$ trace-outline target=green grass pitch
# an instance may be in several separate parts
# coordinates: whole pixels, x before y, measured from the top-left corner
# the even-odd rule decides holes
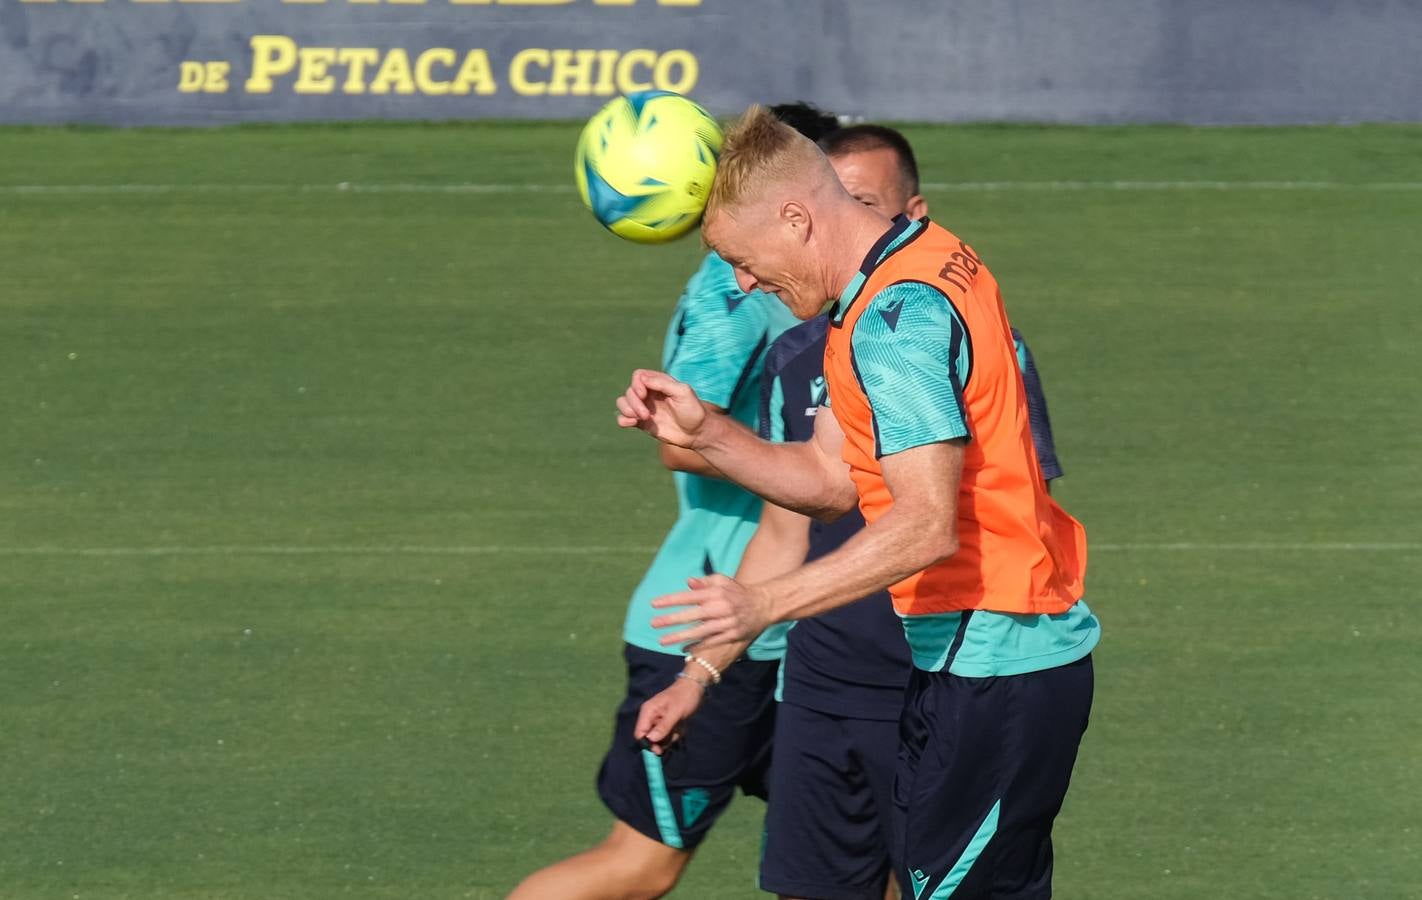
[[[601,838],[608,821],[592,786],[622,682],[619,635],[625,600],[672,515],[671,491],[648,440],[615,429],[612,400],[631,368],[656,363],[668,312],[700,253],[695,239],[656,249],[625,244],[602,232],[568,191],[514,188],[569,184],[574,125],[369,126],[182,131],[0,129],[0,850],[0,894],[7,898],[494,898],[529,870]],[[1283,129],[912,127],[927,182],[1010,184],[927,192],[934,216],[973,243],[994,270],[1041,366],[1067,473],[1057,492],[1094,540],[1088,593],[1105,626],[1094,718],[1058,831],[1058,896],[1069,899],[1417,898],[1422,874],[1418,579],[1422,574],[1422,263],[1422,128]],[[690,869],[682,897],[753,898],[761,805],[739,800]],[[1222,186],[1137,185],[1124,190],[1022,182],[1231,182]],[[467,183],[513,187],[479,192],[410,189]]]

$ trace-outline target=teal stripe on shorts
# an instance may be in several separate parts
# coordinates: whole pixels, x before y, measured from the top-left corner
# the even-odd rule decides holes
[[[929,900],[947,900],[961,883],[988,843],[995,834],[999,819],[1001,800],[997,800],[964,851],[962,855],[948,874],[931,895]]]
[[[647,776],[651,800],[662,843],[675,849],[682,849],[684,845],[664,777],[661,758],[650,750],[643,749],[642,754]]]

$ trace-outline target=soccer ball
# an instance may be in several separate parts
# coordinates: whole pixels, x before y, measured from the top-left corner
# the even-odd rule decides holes
[[[661,243],[677,238],[697,225],[705,206],[723,139],[719,124],[700,106],[677,93],[652,90],[615,98],[589,119],[579,138],[575,160],[575,177],[582,200],[601,224],[622,238],[641,243]]]

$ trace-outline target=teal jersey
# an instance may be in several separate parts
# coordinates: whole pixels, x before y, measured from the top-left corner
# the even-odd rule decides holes
[[[915,668],[931,672],[946,671],[957,676],[980,678],[1017,675],[1063,666],[1085,657],[1099,642],[1102,633],[1099,621],[1083,599],[1061,614],[1013,614],[981,610],[901,617]]]
[[[961,393],[972,369],[972,352],[965,324],[943,294],[926,284],[910,281],[893,284],[871,298],[869,310],[858,320],[851,337],[852,357],[856,375],[871,406],[877,457],[881,458],[927,444],[972,437]]]
[[[664,344],[662,367],[668,374],[692,387],[703,401],[725,409],[730,416],[755,430],[757,425],[761,372],[768,345],[797,321],[776,297],[757,291],[748,294],[738,289],[732,267],[712,252],[689,281],[673,315]],[[728,481],[678,472],[672,473],[678,501],[678,517],[632,597],[624,627],[624,641],[644,649],[675,654],[682,650],[659,645],[660,633],[649,621],[660,612],[650,606],[651,599],[685,590],[688,578],[713,573],[734,575],[759,519],[761,499]],[[776,626],[761,636],[747,653],[754,660],[776,659],[784,652],[784,627]]]
[[[856,374],[872,405],[878,454],[882,457],[927,444],[955,439],[971,439],[972,426],[962,399],[962,387],[972,375],[972,350],[965,322],[943,294],[918,282],[902,282],[887,287],[872,298],[869,310],[859,320],[851,341]],[[1011,676],[1065,665],[1087,656],[1100,640],[1101,625],[1084,600],[1058,615],[1023,615],[983,610],[902,617],[913,663],[920,669],[970,677]],[[1025,344],[1017,343],[1018,367],[1026,369]]]

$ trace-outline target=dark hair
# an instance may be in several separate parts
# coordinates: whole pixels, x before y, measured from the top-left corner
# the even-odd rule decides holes
[[[838,129],[823,136],[818,142],[824,153],[830,157],[882,149],[892,150],[896,155],[901,178],[908,196],[917,195],[920,190],[919,174],[914,153],[907,139],[897,130],[885,126],[870,124],[859,124]]]
[[[790,126],[810,140],[817,143],[840,127],[837,117],[803,101],[779,104],[768,107],[772,114],[780,121]]]

